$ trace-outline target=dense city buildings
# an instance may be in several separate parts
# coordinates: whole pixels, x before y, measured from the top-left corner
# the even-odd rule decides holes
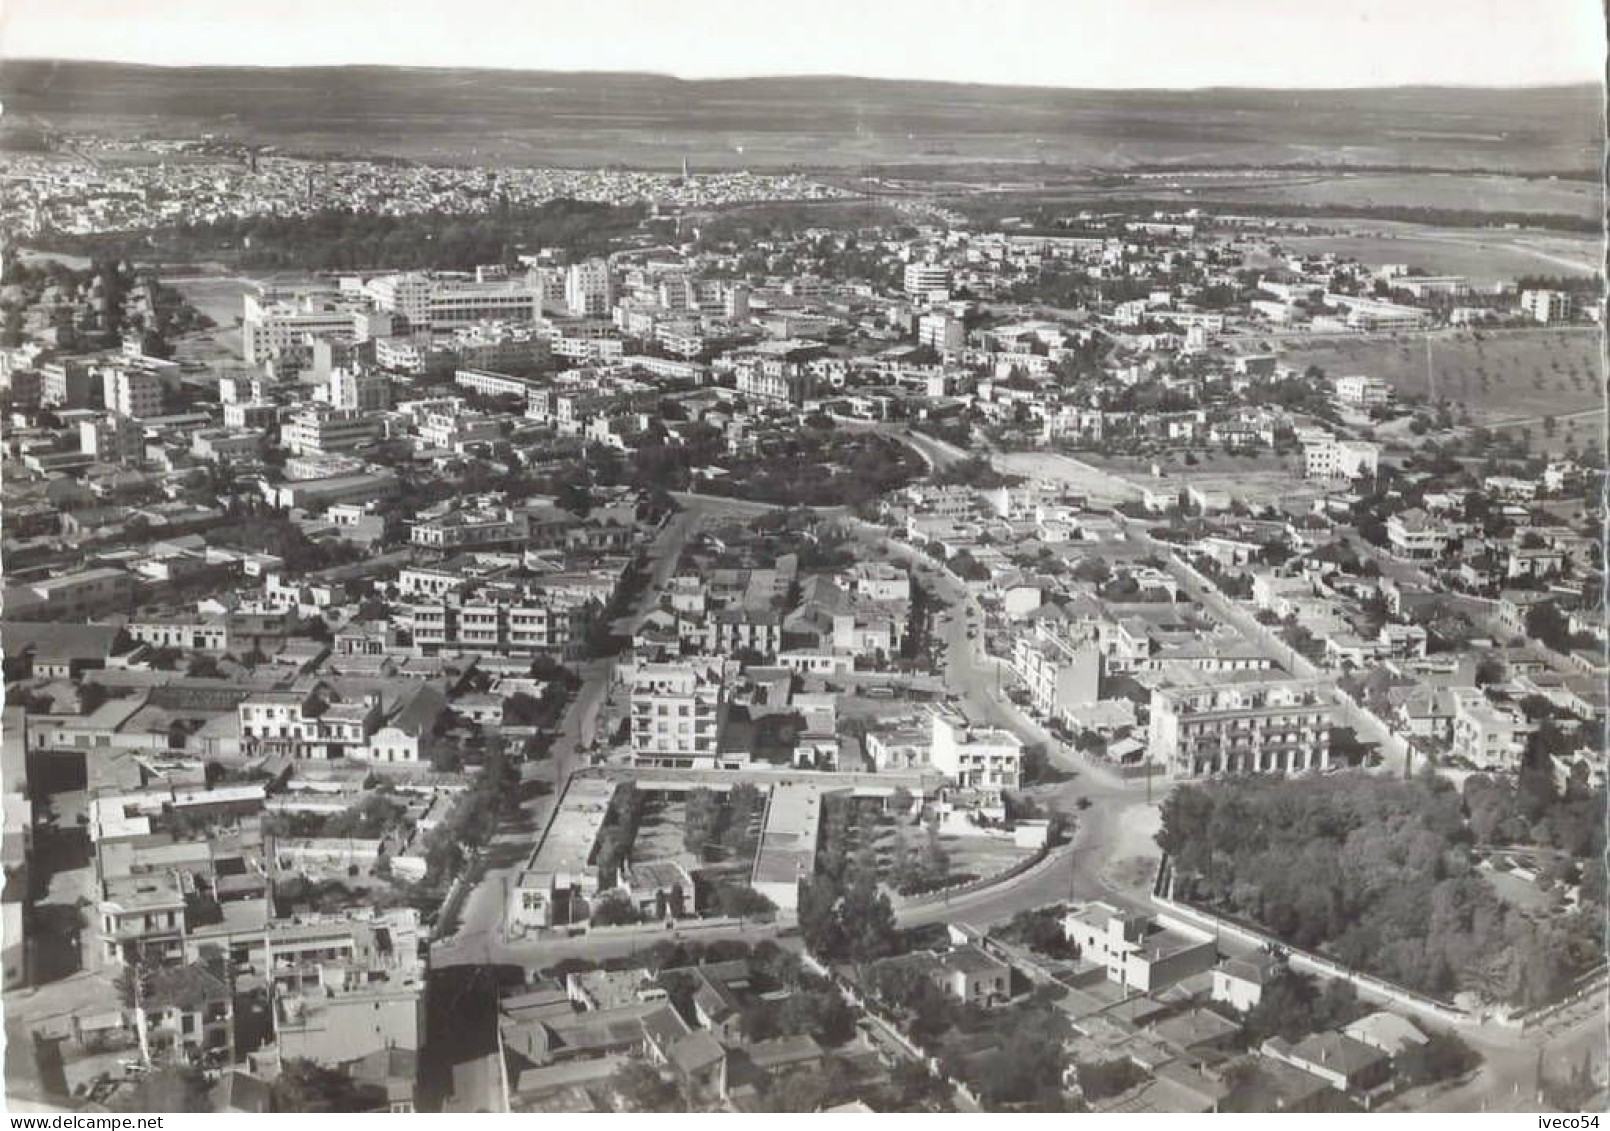
[[[1250,206],[1287,182],[1261,167],[1129,168],[1074,174],[1038,160],[980,171],[959,160],[802,172],[592,170],[304,156],[216,137],[124,140],[51,130],[40,150],[0,152],[4,238],[29,250],[0,279],[5,664],[3,960],[10,1092],[46,1110],[635,1111],[1345,1111],[1594,1099],[1602,1072],[1577,1009],[1601,992],[1606,721],[1600,303],[1589,275],[1524,274],[1514,263],[1573,263],[1554,242],[1502,256],[1482,242],[1534,238],[1494,224],[1443,239],[1376,231],[1380,218]],[[1539,1026],[1572,1052],[1551,1086],[1517,1050]],[[1313,166],[1303,187],[1364,181]]]

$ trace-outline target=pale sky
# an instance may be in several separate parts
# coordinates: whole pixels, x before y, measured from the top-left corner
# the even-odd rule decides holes
[[[797,74],[832,74],[1086,88],[1240,86],[1324,88],[1409,84],[1518,85],[1603,80],[1606,30],[1597,0],[786,0],[123,0],[0,0],[0,57],[116,60],[161,65],[326,65],[351,63],[557,70],[650,71],[691,78]]]

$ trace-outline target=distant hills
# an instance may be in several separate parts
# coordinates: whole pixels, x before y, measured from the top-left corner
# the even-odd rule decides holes
[[[567,73],[376,67],[304,68],[156,68],[107,63],[16,60],[0,63],[0,92],[7,125],[152,137],[192,137],[204,133],[301,152],[385,155],[425,161],[674,167],[684,158],[701,168],[856,167],[884,164],[1042,163],[1079,168],[1125,169],[1140,165],[1280,164],[1407,165],[1531,173],[1598,169],[1602,93],[1593,85],[1516,89],[1414,87],[1340,91],[1219,89],[1196,91],[1097,91],[842,78],[792,77],[689,81],[641,73]]]

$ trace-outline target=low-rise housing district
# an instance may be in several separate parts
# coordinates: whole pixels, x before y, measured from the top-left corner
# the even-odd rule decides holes
[[[721,240],[688,221],[593,255],[535,246],[471,271],[376,270],[248,288],[235,325],[165,332],[189,305],[157,276],[132,266],[9,269],[4,284],[4,969],[8,1040],[38,1095],[98,1111],[182,1066],[214,1110],[265,1110],[298,1085],[343,1075],[370,1110],[611,1110],[652,1102],[727,1110],[990,1105],[1017,1010],[1059,1019],[1046,1086],[1097,1111],[1374,1108],[1419,1085],[1444,1017],[1385,999],[1312,1032],[1273,1032],[1253,1018],[1288,956],[1241,945],[1152,901],[1151,877],[1097,899],[1040,880],[1101,806],[1153,804],[1179,783],[1246,775],[1516,775],[1539,744],[1558,783],[1603,786],[1606,670],[1599,446],[1523,450],[1452,406],[1369,373],[1329,373],[1291,362],[1304,337],[1491,333],[1594,319],[1572,296],[1284,250],[1273,227],[1233,215],[1075,213],[1050,232],[913,212],[903,225]],[[570,197],[665,210],[840,195],[801,176],[455,169],[308,161],[252,152],[222,165],[6,159],[13,237],[99,232],[336,206],[405,215]],[[902,945],[867,944],[859,917],[822,928],[822,894],[892,908]],[[1118,783],[1084,810],[1043,803],[1070,771]],[[1066,307],[1039,290],[1075,276],[1101,295]],[[997,922],[969,897],[1034,890]],[[226,334],[236,357],[196,360],[185,341]],[[465,996],[486,1003],[474,1041],[460,1033]]]

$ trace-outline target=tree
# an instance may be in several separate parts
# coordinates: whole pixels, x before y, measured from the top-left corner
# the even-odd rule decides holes
[[[893,954],[897,947],[898,933],[893,908],[886,893],[879,891],[871,873],[863,872],[854,877],[837,912],[840,921],[848,957],[856,963],[862,963]]]
[[[836,1057],[829,1057],[817,1071],[793,1071],[775,1081],[765,1095],[763,1101],[765,1110],[783,1113],[812,1113],[821,1111],[848,1098],[850,1085],[846,1066]]]
[[[1062,925],[1061,908],[1043,908],[1039,909],[1027,909],[1017,912],[1009,923],[1004,933],[1010,938],[1035,951],[1052,957],[1070,959],[1078,956],[1078,946],[1069,940]]]
[[[950,1089],[942,1079],[929,1071],[925,1065],[917,1061],[901,1059],[890,1072],[890,1083],[894,1093],[896,1108],[901,1111],[924,1111],[947,1110],[944,1105],[950,1093]]]
[[[384,1091],[371,1085],[361,1085],[343,1071],[323,1066],[311,1060],[297,1058],[286,1061],[280,1074],[269,1088],[273,1109],[280,1113],[355,1113],[375,1110],[385,1103]]]
[[[593,925],[603,927],[635,924],[641,921],[641,915],[625,894],[618,891],[612,891],[602,895],[593,903],[590,920]]]
[[[1475,1068],[1482,1059],[1459,1035],[1450,1031],[1431,1031],[1424,1045],[1411,1045],[1399,1053],[1393,1062],[1396,1072],[1407,1086],[1418,1086],[1456,1078]]]
[[[187,666],[186,673],[189,677],[220,678],[224,675],[216,658],[203,654],[194,657]]]
[[[716,903],[721,916],[745,918],[765,915],[775,911],[776,907],[773,901],[749,885],[725,884],[718,888],[716,895]]]
[[[1023,1018],[1008,1031],[1002,1044],[986,1057],[982,1071],[981,1096],[990,1108],[1030,1106],[1040,1110],[1061,1110],[1063,1103],[1061,1084],[1066,1061],[1063,1044],[1068,1032],[1067,1022],[1048,1010],[1041,1010],[1033,1019]]]
[[[820,875],[801,881],[797,911],[800,930],[808,949],[819,958],[830,961],[836,960],[842,956],[845,946],[845,935],[837,910],[839,895],[837,887],[827,875]]]
[[[1080,1062],[1077,1066],[1077,1080],[1081,1093],[1088,1102],[1114,1097],[1121,1094],[1147,1078],[1146,1074],[1125,1057],[1113,1060],[1096,1062]]]
[[[1531,605],[1527,613],[1525,622],[1527,635],[1557,652],[1569,652],[1571,643],[1568,620],[1550,600]]]
[[[621,1109],[633,1113],[682,1111],[683,1106],[678,1089],[648,1064],[639,1060],[630,1060],[609,1078],[609,1087]]]
[[[143,1077],[123,1103],[118,1105],[120,1110],[143,1112],[201,1113],[213,1111],[209,1083],[199,1068],[175,1065],[163,1067]]]

